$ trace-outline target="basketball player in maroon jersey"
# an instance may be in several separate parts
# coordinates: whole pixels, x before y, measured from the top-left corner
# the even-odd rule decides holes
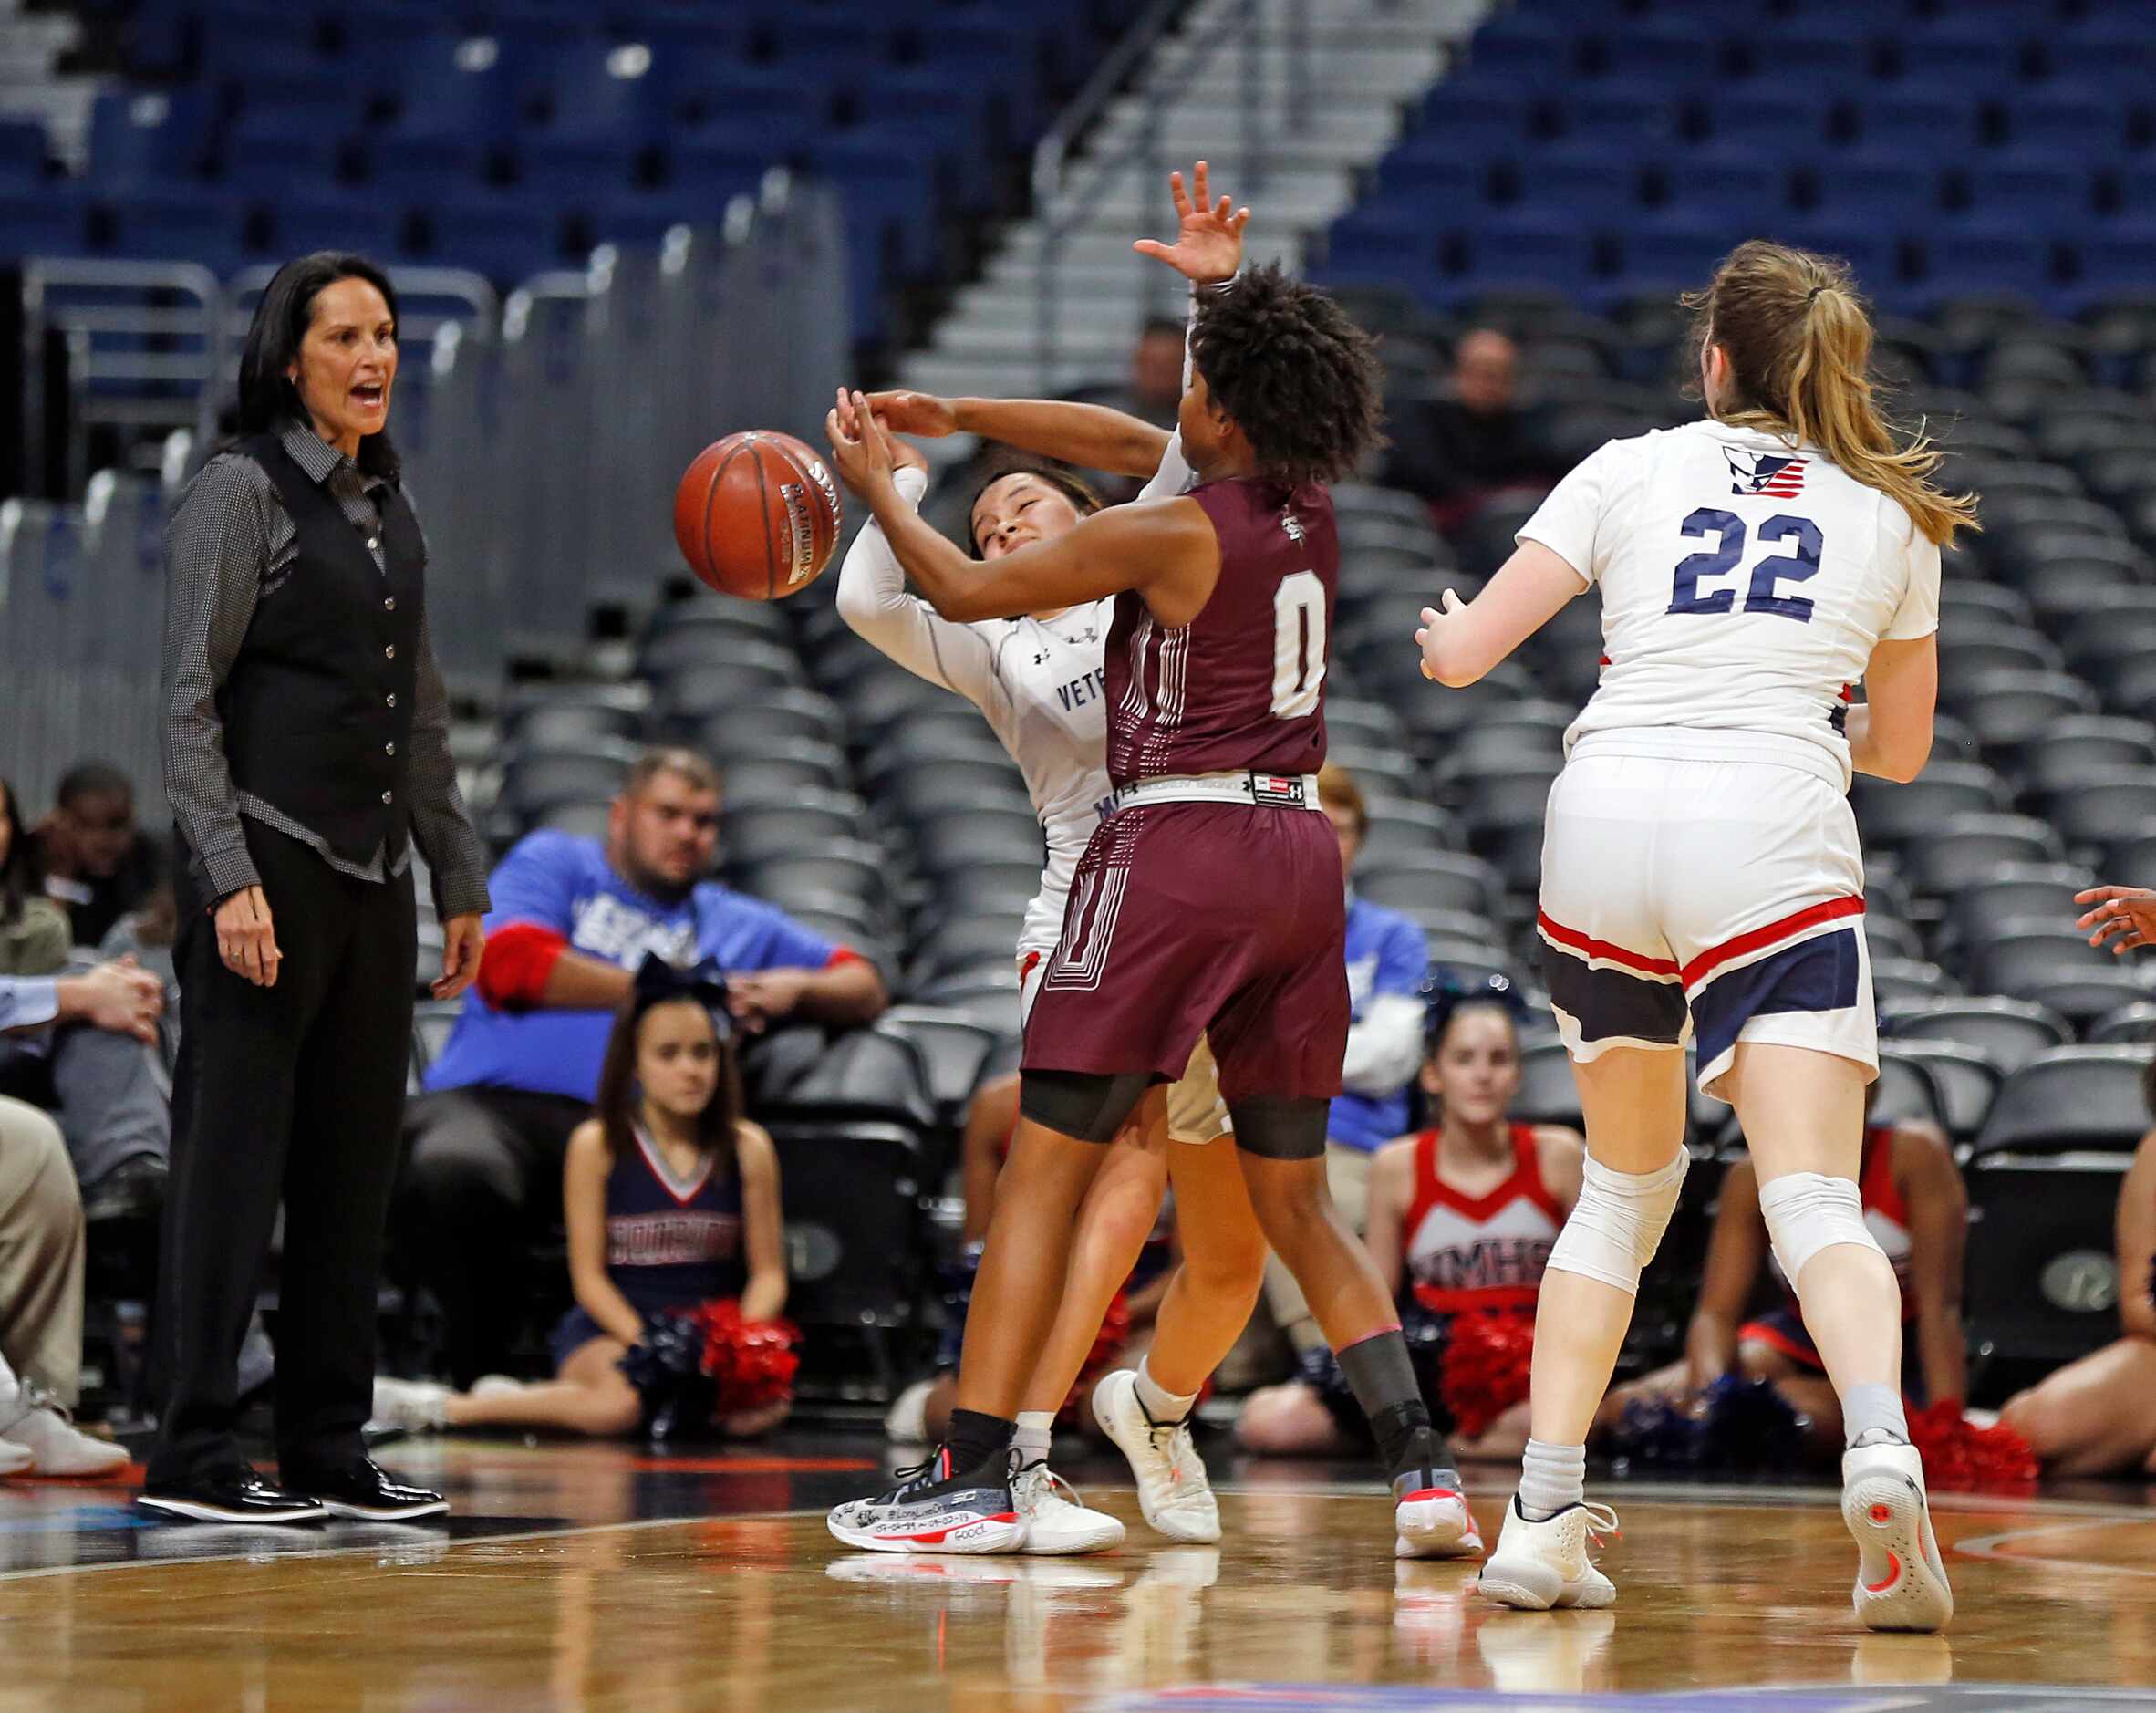
[[[1331,300],[1270,266],[1201,301],[1191,337],[1195,374],[1179,415],[1185,454],[1200,482],[1185,496],[1114,508],[985,565],[967,558],[898,499],[888,443],[861,393],[845,394],[827,422],[839,471],[874,511],[894,553],[938,613],[964,622],[1115,597],[1104,664],[1114,805],[1078,868],[1059,945],[1027,1029],[1020,1113],[974,1293],[948,1441],[896,1490],[834,1510],[831,1531],[848,1544],[879,1551],[1004,1552],[1023,1542],[1010,1488],[1014,1411],[1065,1275],[1074,1215],[1110,1142],[1150,1086],[1179,1077],[1202,1033],[1213,1048],[1252,1204],[1270,1242],[1298,1277],[1368,1417],[1394,1489],[1398,1552],[1439,1554],[1460,1551],[1473,1529],[1446,1448],[1432,1429],[1383,1279],[1331,1208],[1322,1165],[1329,1098],[1338,1093],[1350,1010],[1343,960],[1344,888],[1336,840],[1319,809],[1314,775],[1326,756],[1322,696],[1339,554],[1327,483],[1345,475],[1378,437],[1378,370],[1372,343]]]

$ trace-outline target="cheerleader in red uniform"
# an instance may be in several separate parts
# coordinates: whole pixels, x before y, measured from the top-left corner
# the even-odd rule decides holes
[[[1753,1165],[1748,1158],[1735,1162],[1725,1178],[1684,1360],[1625,1386],[1612,1388],[1597,1417],[1598,1434],[1616,1428],[1629,1402],[1643,1397],[1694,1398],[1726,1374],[1767,1380],[1809,1427],[1821,1454],[1840,1454],[1844,1440],[1840,1406],[1794,1295],[1772,1259]],[[1862,1218],[1897,1274],[1904,1324],[1903,1391],[1914,1402],[1966,1396],[1966,1353],[1960,1310],[1967,1194],[1944,1134],[1929,1124],[1867,1125],[1858,1185]],[[1770,1270],[1784,1296],[1781,1304],[1748,1319],[1746,1311],[1764,1271]]]
[[[1437,1127],[1386,1144],[1373,1160],[1365,1241],[1415,1332],[1410,1347],[1437,1355],[1423,1370],[1434,1417],[1454,1417],[1454,1448],[1461,1458],[1517,1458],[1526,1442],[1526,1355],[1542,1273],[1552,1244],[1581,1189],[1584,1142],[1571,1128],[1510,1123],[1507,1110],[1519,1085],[1518,999],[1501,978],[1486,990],[1443,995],[1433,1007],[1422,1085],[1433,1101]],[[1280,1455],[1320,1455],[1360,1449],[1359,1414],[1315,1359],[1298,1380],[1253,1393],[1238,1422],[1238,1438],[1249,1450]],[[1443,1376],[1449,1359],[1490,1342],[1516,1334],[1519,1355],[1508,1398],[1466,1400]],[[1469,1327],[1484,1315],[1507,1324]]]
[[[2070,1476],[2156,1473],[2156,1128],[2143,1137],[2121,1183],[2115,1221],[2121,1337],[2055,1372],[2006,1403],[2000,1422],[2026,1438],[2046,1473]],[[2152,1116],[2156,1117],[2156,1065],[2151,1065],[2145,1086]]]

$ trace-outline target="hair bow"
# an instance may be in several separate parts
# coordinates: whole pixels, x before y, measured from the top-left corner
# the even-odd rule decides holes
[[[704,1005],[720,1023],[721,1035],[731,1033],[731,1015],[728,1006],[728,989],[723,969],[715,958],[707,957],[689,966],[672,963],[656,952],[648,953],[634,974],[632,996],[637,1012],[659,1002],[687,999]]]
[[[1516,984],[1506,975],[1491,971],[1472,982],[1463,981],[1451,967],[1436,963],[1419,990],[1425,1004],[1425,1039],[1434,1043],[1440,1037],[1456,1011],[1464,1004],[1486,1002],[1498,1004],[1518,1023],[1525,1013],[1525,1004]]]

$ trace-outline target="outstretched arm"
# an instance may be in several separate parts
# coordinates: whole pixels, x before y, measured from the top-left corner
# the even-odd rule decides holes
[[[966,622],[1069,607],[1134,589],[1169,623],[1184,623],[1201,607],[1218,572],[1218,544],[1208,519],[1194,501],[1176,500],[1114,508],[1085,519],[1063,535],[985,563],[973,561],[910,511],[895,487],[889,444],[862,393],[844,394],[826,420],[835,463],[852,489],[867,503],[899,563],[934,608],[946,618]]]

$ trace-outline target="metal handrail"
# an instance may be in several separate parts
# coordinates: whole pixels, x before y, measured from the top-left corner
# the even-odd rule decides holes
[[[1087,219],[1088,203],[1135,163],[1151,159],[1157,164],[1164,119],[1226,43],[1239,36],[1246,65],[1240,129],[1244,189],[1255,192],[1266,179],[1268,152],[1259,112],[1259,0],[1240,0],[1190,45],[1192,51],[1173,79],[1148,90],[1145,119],[1133,143],[1088,161],[1089,171],[1073,191],[1065,167],[1073,142],[1121,88],[1135,66],[1156,48],[1184,5],[1160,0],[1126,36],[1036,150],[1033,171],[1035,214],[1042,228],[1036,271],[1036,368],[1042,393],[1055,391],[1060,258],[1068,236]]]

